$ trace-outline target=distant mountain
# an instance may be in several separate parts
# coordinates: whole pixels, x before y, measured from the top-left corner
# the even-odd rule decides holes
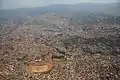
[[[77,12],[81,12],[82,14],[87,13],[93,12],[94,13],[101,13],[115,15],[120,15],[119,12],[120,14],[119,7],[120,7],[118,3],[108,3],[110,4],[104,3],[81,3],[77,4],[57,4],[44,7],[28,8],[23,8],[8,10],[0,10],[0,20],[3,19],[3,20],[10,19],[10,20],[15,18],[19,19],[17,18],[27,18],[27,16],[34,16],[42,14],[51,12],[64,14],[65,15],[70,15]]]

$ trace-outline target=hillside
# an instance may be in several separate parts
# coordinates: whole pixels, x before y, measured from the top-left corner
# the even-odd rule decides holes
[[[91,3],[83,3],[79,4],[57,4],[44,7],[28,8],[11,9],[9,10],[0,10],[0,21],[5,21],[3,20],[7,21],[14,20],[18,18],[25,18],[26,20],[27,16],[34,16],[42,14],[47,13],[53,12],[62,14],[67,15],[67,16],[77,12],[88,13],[92,12],[95,13],[99,13],[108,14],[116,16],[120,16],[119,13],[119,3],[113,3],[109,4],[105,3],[95,3],[97,4]]]

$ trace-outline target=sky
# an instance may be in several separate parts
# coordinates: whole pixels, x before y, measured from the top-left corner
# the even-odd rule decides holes
[[[39,7],[43,6],[47,6],[53,4],[69,4],[84,3],[110,3],[117,2],[117,0],[0,0],[1,2],[0,1],[1,4],[0,5],[1,9],[6,9],[21,8],[34,7],[38,7],[41,6]]]

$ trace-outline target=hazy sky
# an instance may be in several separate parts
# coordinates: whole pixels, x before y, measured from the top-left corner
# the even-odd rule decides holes
[[[28,7],[33,7],[42,6],[46,6],[52,4],[70,4],[81,3],[85,2],[86,3],[98,3],[96,2],[101,3],[108,3],[117,2],[117,0],[2,0],[2,9],[5,8],[9,9],[10,8],[15,8]]]

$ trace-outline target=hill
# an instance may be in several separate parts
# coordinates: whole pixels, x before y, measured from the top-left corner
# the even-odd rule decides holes
[[[78,4],[57,4],[43,7],[29,8],[24,8],[5,10],[0,10],[0,21],[13,20],[17,18],[27,18],[27,16],[33,16],[42,14],[47,13],[53,12],[58,13],[60,13],[66,15],[70,15],[77,12],[88,13],[90,12],[97,13],[109,14],[114,15],[114,16],[119,15],[119,7],[118,5],[120,4],[116,3],[110,3],[112,4],[103,3],[95,3],[97,4],[91,3],[82,3]]]

